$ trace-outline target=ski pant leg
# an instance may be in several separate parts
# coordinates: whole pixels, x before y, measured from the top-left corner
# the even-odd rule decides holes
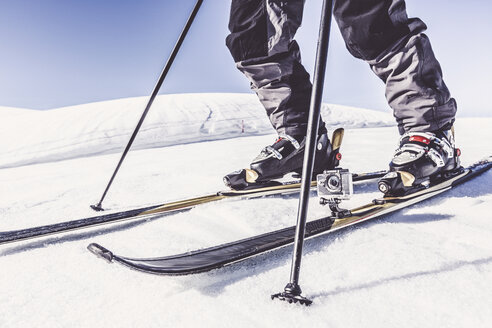
[[[306,134],[308,116],[312,86],[309,75],[301,63],[300,50],[294,36],[301,23],[304,4],[304,0],[232,0],[229,27],[230,33],[226,39],[226,43],[236,63],[237,68],[249,79],[252,88],[256,93],[265,109],[273,126],[279,134],[286,134],[294,136]],[[326,132],[324,122],[320,122],[319,133]]]
[[[441,68],[433,53],[428,37],[422,33],[427,27],[419,18],[408,19],[404,0],[335,0],[334,15],[345,41],[347,48],[352,55],[368,62],[371,68],[386,83],[386,97],[390,106],[393,110],[401,134],[410,131],[434,131],[451,126],[454,121],[457,106],[443,80]]]

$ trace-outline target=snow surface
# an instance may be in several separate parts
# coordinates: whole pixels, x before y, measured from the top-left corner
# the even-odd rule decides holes
[[[315,301],[310,308],[270,301],[269,295],[281,291],[290,278],[291,246],[213,272],[181,277],[169,277],[144,274],[102,261],[85,250],[89,242],[97,242],[121,255],[147,257],[174,254],[227,242],[295,224],[298,201],[296,197],[263,198],[245,201],[229,200],[200,206],[188,212],[92,229],[60,236],[0,246],[0,327],[403,327],[490,327],[492,323],[492,175],[490,171],[483,176],[438,197],[381,219],[308,241],[305,248],[300,281],[304,294]],[[41,112],[0,108],[0,193],[1,231],[11,230],[95,215],[88,207],[98,200],[145,105],[144,97],[77,106]],[[275,136],[254,96],[225,94],[159,96],[136,141],[136,149],[129,154],[103,205],[113,211],[214,192],[223,188],[221,178],[224,174],[247,165],[260,149],[274,140]],[[348,126],[343,145],[343,166],[355,172],[378,170],[386,167],[398,138],[391,114],[329,105],[323,111],[331,130],[336,126]],[[456,124],[457,139],[465,166],[492,153],[492,118],[459,118]],[[356,185],[356,196],[344,205],[351,208],[379,196],[373,182]],[[308,217],[317,218],[326,215],[327,210],[312,199]]]

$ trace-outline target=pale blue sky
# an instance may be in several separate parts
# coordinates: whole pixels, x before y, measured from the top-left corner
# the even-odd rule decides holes
[[[149,95],[186,19],[194,4],[193,0],[0,0],[0,105],[6,106],[44,109],[118,98]],[[491,51],[492,43],[491,2],[486,0],[407,0],[408,16],[421,18],[428,24],[428,30],[435,52],[443,67],[445,80],[458,102],[460,116],[491,116],[488,96],[492,86],[492,68]],[[226,35],[230,0],[205,0],[201,10],[160,93],[213,92],[250,92],[247,80],[236,70],[224,42]],[[345,48],[338,29],[334,26],[330,51],[324,100],[329,102],[384,110],[388,110],[384,96],[384,87],[364,62],[352,58]],[[307,0],[303,26],[298,33],[304,64],[312,73],[321,0]]]

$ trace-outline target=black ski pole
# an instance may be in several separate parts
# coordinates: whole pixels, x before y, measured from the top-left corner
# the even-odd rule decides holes
[[[103,211],[102,203],[114,179],[133,142],[140,129],[143,122],[165,79],[167,74],[170,69],[177,54],[192,24],[194,19],[198,12],[203,0],[197,0],[197,1],[186,23],[163,70],[154,88],[143,113],[120,159],[100,200],[97,204],[91,206],[91,208],[97,211]]]
[[[333,0],[324,0],[320,24],[315,67],[307,130],[305,151],[302,174],[301,188],[297,219],[296,234],[294,242],[294,248],[291,271],[290,281],[285,287],[283,292],[271,296],[272,299],[279,299],[285,301],[309,305],[313,302],[301,295],[302,291],[299,285],[299,277],[304,239],[310,189],[314,163],[315,150],[316,146],[322,99],[323,88],[328,50],[331,20],[333,5]]]

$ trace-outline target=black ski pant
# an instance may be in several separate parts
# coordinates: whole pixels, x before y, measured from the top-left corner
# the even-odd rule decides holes
[[[456,104],[442,78],[441,68],[433,53],[428,37],[422,33],[427,27],[419,18],[408,18],[404,0],[335,0],[334,15],[350,54],[367,62],[373,71],[386,84],[386,99],[393,110],[401,134],[410,131],[434,131],[448,127],[453,123],[456,111]],[[301,63],[300,50],[294,36],[302,21],[304,0],[232,0],[229,27],[231,33],[227,36],[226,43],[236,63],[237,68],[245,74],[266,110],[272,124],[279,134],[302,135],[306,133],[309,105],[312,86],[309,75]],[[326,131],[323,121],[320,127],[320,132]]]

